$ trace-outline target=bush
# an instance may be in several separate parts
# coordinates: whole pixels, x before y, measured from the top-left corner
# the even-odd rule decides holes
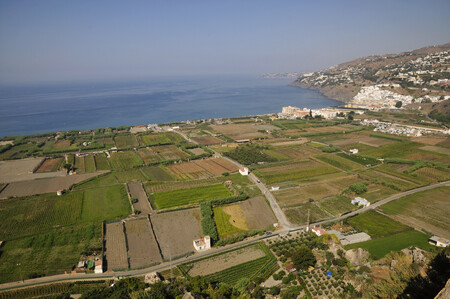
[[[214,219],[214,215],[211,202],[202,202],[200,205],[200,211],[202,216],[201,223],[202,228],[204,235],[209,235],[213,241],[217,241],[218,239],[218,235],[216,225]]]

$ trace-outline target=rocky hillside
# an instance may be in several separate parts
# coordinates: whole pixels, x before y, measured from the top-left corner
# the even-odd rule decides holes
[[[408,95],[415,99],[423,100],[429,97],[433,101],[443,100],[450,96],[450,42],[444,45],[427,47],[398,54],[375,55],[357,59],[331,67],[325,70],[301,75],[291,85],[317,90],[329,98],[346,103],[352,102],[354,97],[360,92],[362,87],[377,86],[381,89],[387,89],[400,95]]]

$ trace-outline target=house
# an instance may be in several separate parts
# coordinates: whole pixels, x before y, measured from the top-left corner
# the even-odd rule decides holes
[[[244,176],[247,176],[249,173],[249,171],[247,167],[243,167],[245,168],[240,168],[239,171],[240,174]]]
[[[328,232],[323,229],[319,227],[315,227],[311,229],[312,232],[318,236],[323,236],[321,235],[328,234],[326,233]]]
[[[281,188],[278,186],[272,186],[271,189],[271,191],[277,191]]]
[[[63,194],[63,190],[58,190],[57,192],[57,196],[61,196]]]
[[[352,154],[357,154],[359,150],[355,148],[356,149],[351,149],[348,151]]]
[[[94,273],[103,273],[103,265],[102,260],[98,260],[96,261],[95,262],[95,268]]]
[[[285,269],[288,273],[295,272],[297,271],[292,262],[290,263],[289,263],[285,265],[284,266]]]
[[[367,207],[370,206],[370,202],[365,199],[366,198],[357,197],[352,200],[351,201],[351,202],[354,206],[355,204],[359,206]]]
[[[211,243],[209,235],[204,237],[193,241],[194,248],[195,248],[198,252],[207,250],[211,248]]]
[[[449,241],[444,239],[437,236],[433,236],[428,240],[430,244],[439,247],[445,247],[449,246]]]

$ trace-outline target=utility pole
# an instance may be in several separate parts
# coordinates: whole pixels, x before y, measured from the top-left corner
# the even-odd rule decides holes
[[[310,217],[310,209],[308,209],[307,220],[307,226],[306,231],[308,232],[309,231]]]

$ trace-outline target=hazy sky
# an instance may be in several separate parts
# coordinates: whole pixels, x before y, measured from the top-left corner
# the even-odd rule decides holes
[[[129,79],[163,75],[246,74],[259,74],[265,72],[303,72],[322,69],[332,65],[368,55],[400,52],[425,46],[450,42],[450,1],[413,1],[367,1],[363,0],[301,1],[252,0],[224,1],[167,0],[153,1],[65,1],[61,0],[47,1],[0,0],[0,83],[16,82],[91,79]]]

